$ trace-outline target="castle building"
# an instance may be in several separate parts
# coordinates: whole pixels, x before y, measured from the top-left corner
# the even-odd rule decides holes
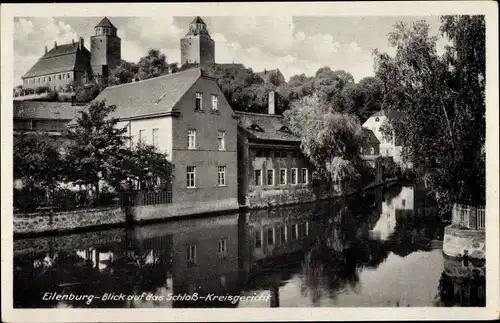
[[[45,46],[45,53],[23,76],[23,88],[28,89],[33,89],[41,87],[47,87],[52,90],[66,90],[73,82],[80,83],[84,83],[89,81],[92,76],[96,81],[106,83],[109,71],[121,63],[121,41],[117,34],[117,29],[105,16],[95,27],[95,35],[91,37],[91,51],[84,47],[84,39],[80,38],[78,42],[72,41],[71,43],[59,45],[55,41],[53,48],[49,50]]]
[[[207,64],[215,63],[215,44],[208,31],[205,23],[198,15],[190,24],[188,33],[180,40],[181,56],[181,65],[192,64],[202,65]]]

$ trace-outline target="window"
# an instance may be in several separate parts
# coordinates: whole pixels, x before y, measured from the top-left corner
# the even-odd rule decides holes
[[[226,166],[219,166],[218,169],[218,186],[224,186],[226,185],[225,180]]]
[[[370,154],[374,154],[375,152],[374,148],[372,146],[370,149]]]
[[[202,103],[202,93],[196,93],[195,112],[196,111],[201,111],[203,110]]]
[[[213,95],[211,96],[212,100],[211,99],[212,103],[212,111],[217,111],[218,109],[218,99],[217,95]]]
[[[274,232],[274,228],[268,228],[267,231],[267,243],[270,247],[270,245],[274,245],[274,239],[275,241]]]
[[[225,150],[225,131],[218,131],[218,150]]]
[[[379,121],[379,117],[376,117],[375,120],[377,123]]]
[[[196,130],[192,129],[190,130],[188,130],[188,149],[196,149]]]
[[[307,220],[305,223],[305,235],[308,236],[309,234],[309,223]]]
[[[299,239],[298,238],[299,225],[298,224],[294,224],[293,226],[292,235],[292,241],[295,240]]]
[[[262,237],[261,232],[260,230],[255,232],[255,248],[261,248],[262,246]]]
[[[140,131],[139,129],[139,142],[144,142],[145,144],[146,140],[145,130],[141,129]]]
[[[287,242],[288,237],[287,236],[287,229],[286,225],[284,225],[280,227],[279,231],[280,235],[280,239],[281,243]]]
[[[363,147],[360,147],[359,151],[360,149],[360,153],[363,153]]]
[[[60,81],[61,79],[61,75],[59,73],[58,78]]]
[[[402,199],[402,206],[405,207],[406,206],[406,202],[405,199]]]
[[[51,77],[49,75],[48,80],[49,81],[51,81]]]
[[[268,169],[267,172],[267,185],[272,186],[274,186],[275,185],[274,180],[274,169]]]
[[[196,263],[196,245],[189,245],[187,249],[187,261],[189,265],[195,265]]]
[[[70,73],[67,73],[67,77],[69,80],[70,77]]]
[[[287,156],[287,152],[281,152],[281,156],[282,158],[286,158]]]
[[[306,168],[302,168],[302,183],[307,184],[308,182],[308,169]]]
[[[280,185],[286,185],[287,183],[287,169],[280,169],[280,174],[279,181]]]
[[[62,79],[65,79],[65,74],[62,74]]]
[[[159,146],[159,130],[158,128],[154,128],[152,131],[153,141],[153,143],[152,143],[154,147],[158,148]]]
[[[195,167],[193,166],[188,166],[187,169],[187,188],[194,188],[195,186]]]
[[[219,242],[218,252],[221,257],[224,257],[226,255],[227,245],[227,240],[225,239],[220,239]]]
[[[294,185],[298,184],[298,169],[296,168],[292,168],[291,171],[291,184]]]
[[[262,171],[259,169],[254,171],[254,186],[261,186],[262,184]]]

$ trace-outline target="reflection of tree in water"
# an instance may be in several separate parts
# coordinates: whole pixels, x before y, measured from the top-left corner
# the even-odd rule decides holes
[[[317,306],[323,295],[333,299],[340,293],[347,289],[357,290],[359,281],[358,268],[367,266],[376,267],[387,258],[388,252],[381,242],[357,236],[356,223],[351,212],[345,207],[330,217],[324,217],[316,222],[317,231],[316,242],[306,254],[302,263],[302,278],[301,293],[305,296],[310,296],[312,303]]]
[[[486,283],[484,275],[480,275],[476,272],[472,272],[471,276],[459,278],[450,276],[444,272],[443,272],[440,278],[439,283],[437,299],[435,305],[440,306],[460,306],[464,307],[473,306],[475,307],[480,306],[482,307],[486,305]]]

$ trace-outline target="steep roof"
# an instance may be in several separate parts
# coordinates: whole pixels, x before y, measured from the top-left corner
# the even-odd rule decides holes
[[[200,16],[196,16],[198,17],[195,17],[191,23],[194,24],[205,24],[205,23]]]
[[[74,106],[68,102],[55,102],[33,101],[13,101],[13,119],[34,119],[57,120],[70,120],[75,117],[79,108],[82,107]]]
[[[374,143],[379,144],[380,142],[375,135],[372,130],[371,130],[367,128],[362,128],[363,136],[366,142],[370,143]]]
[[[110,118],[131,118],[170,112],[175,111],[174,107],[181,98],[202,75],[200,68],[194,68],[180,72],[166,75],[141,81],[111,86],[104,89],[95,99],[95,101],[105,100],[107,105],[116,105],[116,110],[109,115]],[[69,125],[73,125],[76,121],[72,120]]]
[[[237,111],[236,114],[239,118],[239,126],[247,132],[251,138],[259,140],[267,140],[278,141],[293,142],[297,143],[300,142],[300,138],[290,132],[283,120],[282,115],[275,115],[254,113]]]
[[[74,43],[59,45],[53,48],[40,58],[25,74],[22,78],[27,78],[44,75],[73,70],[74,69],[79,48],[79,42],[74,42]],[[86,48],[82,46],[82,51],[86,51],[90,54]]]
[[[94,27],[109,27],[113,28],[117,29],[116,28],[110,21],[107,17],[105,17]]]

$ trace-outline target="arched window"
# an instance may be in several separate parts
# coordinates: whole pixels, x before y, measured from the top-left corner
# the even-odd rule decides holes
[[[378,122],[379,121],[379,117],[376,117],[375,121]]]
[[[374,148],[372,146],[370,149],[370,154],[374,154],[375,152]]]

